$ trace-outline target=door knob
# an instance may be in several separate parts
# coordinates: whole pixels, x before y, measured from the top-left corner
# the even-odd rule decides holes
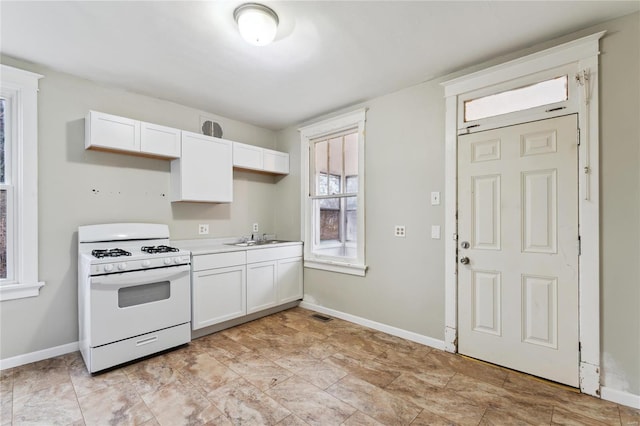
[[[468,257],[464,257],[460,258],[460,263],[464,265],[465,265],[469,264],[470,260]]]

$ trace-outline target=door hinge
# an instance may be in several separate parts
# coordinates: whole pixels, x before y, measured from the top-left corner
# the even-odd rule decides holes
[[[582,346],[581,342],[578,342],[578,349],[580,353],[582,350]]]
[[[578,254],[580,257],[581,253],[581,237],[579,234],[578,239]]]
[[[577,131],[577,145],[580,146],[581,144],[580,140],[582,139],[580,137],[581,133],[580,128],[578,128]]]

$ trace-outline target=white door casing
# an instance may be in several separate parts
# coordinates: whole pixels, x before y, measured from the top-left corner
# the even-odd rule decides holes
[[[458,257],[470,261],[458,268],[458,313],[459,353],[573,386],[578,387],[578,197],[577,168],[578,164],[577,117],[572,115],[516,125],[460,136],[458,140]]]
[[[579,302],[580,388],[581,392],[600,397],[600,313],[599,170],[599,71],[598,67],[599,41],[606,32],[600,32],[477,72],[442,83],[445,91],[446,118],[445,125],[445,228],[445,350],[457,353],[458,337],[458,316],[457,209],[457,141],[460,131],[458,126],[459,100],[473,91],[498,85],[505,91],[504,83],[530,77],[535,80],[536,75],[557,67],[571,66],[570,83],[580,88],[570,96],[567,108],[558,113],[548,113],[544,111],[528,116],[519,122],[531,121],[577,112],[580,125],[579,166],[578,188],[579,194],[579,216],[581,243],[579,271]],[[572,76],[581,77],[577,85]],[[489,124],[481,129],[493,127]]]

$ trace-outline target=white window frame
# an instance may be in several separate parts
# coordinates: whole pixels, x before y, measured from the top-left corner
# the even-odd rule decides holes
[[[365,133],[366,109],[359,109],[339,116],[321,121],[298,129],[301,134],[301,188],[302,216],[301,220],[302,228],[301,232],[304,237],[304,267],[361,276],[365,276],[367,268],[365,260]],[[357,129],[358,139],[358,174],[357,213],[357,258],[350,258],[323,256],[313,253],[312,246],[314,232],[313,213],[313,201],[310,195],[311,174],[310,161],[310,152],[312,141],[330,135],[348,130],[349,129]]]
[[[457,352],[457,203],[457,139],[459,134],[485,130],[492,128],[577,112],[580,129],[579,136],[579,169],[582,173],[579,179],[579,219],[581,251],[579,263],[579,297],[580,385],[581,392],[600,397],[600,280],[599,139],[599,40],[605,35],[604,31],[443,83],[445,91],[446,112],[445,129],[445,191],[448,195],[445,201],[445,234],[452,237],[445,240],[445,349],[450,352]],[[580,90],[571,94],[565,110],[557,111],[527,110],[498,117],[494,120],[487,119],[477,128],[460,127],[461,101],[481,93],[504,90],[512,83],[515,89],[525,79],[541,77],[561,67],[567,67],[572,71],[569,76]]]
[[[38,125],[37,112],[37,103],[38,81],[43,76],[1,64],[0,73],[0,90],[3,98],[7,99],[7,130],[5,143],[10,143],[4,163],[8,163],[6,180],[11,193],[11,205],[7,204],[7,271],[12,273],[0,281],[0,301],[37,296],[44,283],[38,280],[38,165],[37,158],[38,144],[37,129]]]

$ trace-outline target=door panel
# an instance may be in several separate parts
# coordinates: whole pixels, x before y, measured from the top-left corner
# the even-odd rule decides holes
[[[573,115],[459,136],[458,141],[458,206],[459,258],[468,257],[469,263],[458,265],[458,309],[459,351],[463,354],[573,386],[578,386],[579,355],[578,350],[578,188],[577,117]]]
[[[489,176],[476,176],[472,177],[473,182],[472,215],[472,247],[477,249],[494,250],[500,250],[500,229],[501,225],[500,216],[500,200],[501,184],[499,175],[491,175]]]

